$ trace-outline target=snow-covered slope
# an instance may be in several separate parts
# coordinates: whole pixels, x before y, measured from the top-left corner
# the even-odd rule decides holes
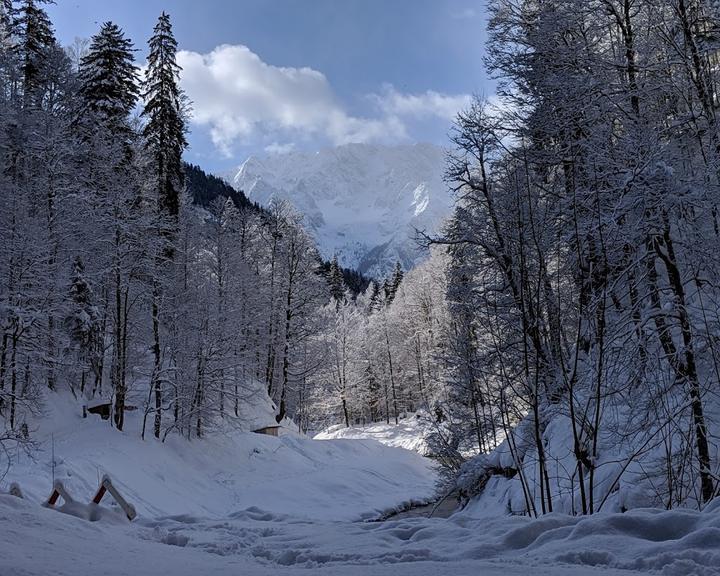
[[[585,517],[551,513],[536,520],[472,506],[447,519],[421,517],[357,523],[409,498],[426,499],[432,495],[435,476],[427,460],[408,450],[383,446],[373,440],[312,440],[291,435],[277,438],[235,431],[191,442],[172,435],[164,445],[153,439],[142,442],[134,432],[119,433],[98,419],[80,419],[75,402],[67,396],[52,395],[49,410],[36,433],[41,449],[31,459],[21,454],[0,484],[0,492],[6,491],[11,480],[22,484],[25,500],[0,493],[0,576],[93,576],[212,575],[243,574],[247,576],[433,576],[437,574],[504,576],[580,576],[660,573],[687,576],[715,575],[720,561],[720,499],[702,511],[637,509],[624,514],[601,514]],[[55,442],[55,475],[79,501],[88,502],[102,473],[109,473],[122,494],[137,508],[138,516],[131,524],[116,514],[102,513],[97,523],[40,507],[48,493],[52,472],[52,437]],[[137,428],[137,414],[128,417],[128,430]]]
[[[426,501],[434,496],[436,476],[430,461],[410,451],[384,446],[371,440],[361,441],[341,440],[321,442],[290,433],[279,438],[230,429],[201,440],[190,441],[170,434],[164,444],[150,437],[143,442],[139,437],[139,413],[129,413],[126,417],[126,431],[119,432],[97,417],[81,418],[81,411],[70,396],[52,394],[51,407],[35,434],[39,449],[31,457],[21,454],[15,458],[7,474],[0,478],[0,492],[7,492],[12,482],[17,482],[31,501],[40,502],[49,496],[53,479],[61,480],[76,500],[88,503],[103,474],[108,474],[143,518],[177,514],[189,514],[216,517],[253,507],[276,513],[292,514],[299,517],[347,520],[376,517],[390,509],[416,501]]]
[[[312,231],[324,256],[329,258],[337,254],[342,264],[376,276],[386,275],[398,259],[408,270],[423,254],[414,242],[415,228],[433,233],[441,221],[450,214],[452,201],[442,178],[444,167],[444,153],[442,149],[430,144],[392,146],[351,144],[314,152],[293,152],[249,158],[228,178],[233,186],[243,191],[254,201],[266,206],[273,198],[289,200],[305,217],[308,228]]]

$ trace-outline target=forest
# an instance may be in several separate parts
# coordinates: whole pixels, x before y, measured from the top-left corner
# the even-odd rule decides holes
[[[535,516],[554,511],[583,515],[640,506],[701,508],[720,493],[720,101],[720,6],[705,0],[490,0],[486,65],[499,84],[496,96],[475,98],[451,127],[445,179],[456,206],[440,235],[416,234],[429,256],[414,268],[371,279],[323,257],[298,212],[286,201],[259,206],[221,180],[183,161],[192,106],[183,93],[170,15],[162,13],[147,44],[147,64],[135,62],[133,42],[116,23],[105,22],[90,40],[60,47],[41,0],[3,1],[0,10],[0,441],[7,456],[33,448],[35,424],[58,394],[113,404],[109,425],[123,432],[128,411],[141,414],[137,437],[165,441],[171,434],[193,441],[244,423],[243,408],[260,392],[272,399],[276,422],[307,434],[334,424],[350,426],[415,418],[423,423],[431,453],[468,501],[499,477],[513,482],[507,512]]]

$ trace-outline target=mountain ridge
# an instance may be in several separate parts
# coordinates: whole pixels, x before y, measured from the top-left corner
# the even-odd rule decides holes
[[[266,206],[275,198],[287,200],[305,217],[306,225],[315,238],[324,257],[337,256],[342,265],[356,269],[364,274],[380,277],[388,274],[398,260],[407,270],[423,259],[425,253],[414,240],[416,228],[433,234],[452,209],[452,200],[443,181],[445,154],[441,148],[432,144],[419,143],[393,146],[363,144],[351,144],[310,152],[300,151],[249,157],[233,172],[224,176],[236,190],[242,190],[250,200]]]

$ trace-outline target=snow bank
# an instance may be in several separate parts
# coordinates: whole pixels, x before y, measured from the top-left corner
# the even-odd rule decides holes
[[[617,431],[622,422],[631,422],[617,407],[607,408],[602,421],[598,443],[598,456],[594,461],[594,511],[617,512],[639,508],[666,508],[671,493],[667,484],[667,450],[671,447],[676,451],[686,445],[677,431],[669,432],[666,438],[650,430],[620,437]],[[528,415],[513,430],[513,451],[507,438],[489,453],[475,456],[464,464],[457,479],[457,488],[475,511],[483,510],[485,515],[491,515],[502,509],[505,514],[527,514],[529,501],[537,511],[541,510],[538,454],[535,445],[532,415]],[[572,436],[572,421],[559,410],[547,419],[547,425],[542,435],[552,498],[553,510],[570,514],[582,513],[582,503]],[[700,507],[698,500],[699,491],[692,483],[698,478],[688,479],[689,472],[685,469],[681,489],[674,485],[672,507]],[[720,407],[708,402],[706,413],[711,438],[720,422]],[[526,500],[518,467],[534,495]],[[713,447],[711,461],[717,463],[720,456]],[[678,505],[676,494],[682,490],[682,502]],[[691,454],[688,461],[693,465],[696,457]],[[590,487],[586,469],[585,488]],[[485,493],[492,486],[492,494]]]
[[[552,513],[535,520],[519,517],[492,520],[483,514],[482,519],[473,518],[470,510],[456,516],[456,522],[465,526],[477,526],[481,543],[470,552],[478,557],[513,556],[520,558],[544,558],[547,562],[578,565],[610,567],[641,572],[658,571],[663,574],[707,576],[720,573],[720,501],[714,501],[704,511],[680,510],[636,509],[623,514],[598,514],[591,516],[574,516]]]
[[[3,480],[0,490],[6,491],[13,481],[21,484],[25,499],[0,493],[0,576],[131,576],[167,573],[176,576],[236,574],[251,576],[306,574],[344,576],[427,576],[439,574],[505,576],[576,576],[660,573],[671,576],[707,576],[720,573],[720,499],[701,511],[642,509],[584,517],[553,513],[537,519],[507,514],[505,504],[514,487],[512,478],[490,477],[480,498],[447,520],[421,517],[374,522],[359,522],[410,499],[427,499],[433,495],[435,476],[430,462],[412,451],[385,446],[374,440],[339,439],[318,441],[291,435],[279,438],[232,431],[192,443],[171,435],[165,445],[153,440],[141,441],[134,432],[120,433],[99,419],[82,419],[69,398],[65,411],[60,397],[53,413],[36,434],[43,448],[33,459],[22,458]],[[48,496],[52,480],[51,437],[55,445],[55,474],[78,503],[88,502],[105,472],[140,515],[131,523],[113,510],[99,509],[94,522],[43,508],[40,503]]]

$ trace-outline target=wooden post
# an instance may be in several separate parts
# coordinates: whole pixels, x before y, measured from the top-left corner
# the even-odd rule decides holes
[[[106,491],[106,490],[105,486],[101,483],[101,484],[93,498],[92,503],[97,504],[99,504],[103,497]]]
[[[73,498],[69,494],[64,487],[63,483],[59,480],[56,480],[54,484],[53,490],[50,496],[44,505],[47,507],[54,507],[60,497],[62,497],[65,503],[70,503],[74,502]]]

